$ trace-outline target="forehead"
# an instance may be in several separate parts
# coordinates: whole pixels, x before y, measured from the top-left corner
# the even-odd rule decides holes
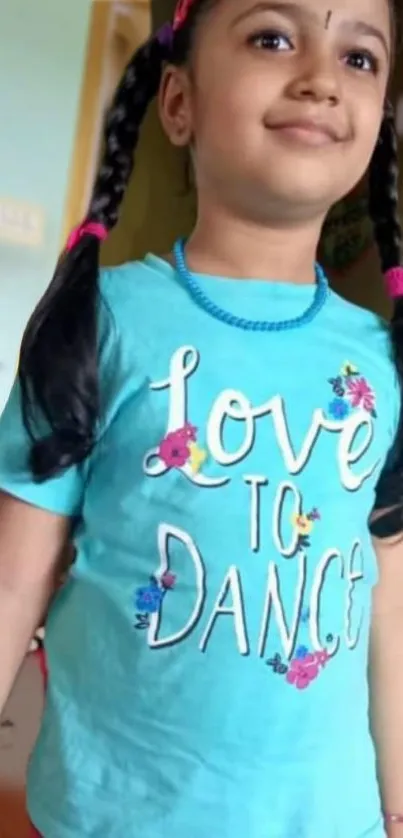
[[[288,13],[294,12],[295,16],[308,21],[322,23],[324,27],[330,12],[332,27],[357,20],[376,26],[381,29],[389,40],[392,36],[391,25],[393,0],[271,0],[229,0],[218,0],[212,5],[211,13],[224,22],[236,18],[244,12],[256,10],[256,14],[271,10],[283,10]]]

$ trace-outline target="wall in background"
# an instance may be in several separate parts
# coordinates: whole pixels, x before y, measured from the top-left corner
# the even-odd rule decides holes
[[[0,222],[0,411],[3,406],[13,379],[22,331],[29,314],[51,277],[59,249],[69,167],[72,150],[88,27],[90,0],[39,0],[32,2],[13,0],[0,6],[0,92],[1,114],[0,155],[0,200],[11,199],[37,205],[44,218],[43,240],[36,246],[13,245],[2,235]]]
[[[48,283],[53,271],[60,245],[69,163],[71,157],[88,26],[90,0],[13,0],[0,4],[0,93],[1,115],[0,152],[0,412],[4,404],[14,376],[22,330],[35,303]],[[25,663],[8,706],[0,722],[0,838],[26,838],[28,826],[25,811],[25,770],[28,756],[37,731],[42,705],[43,686],[36,662],[31,658]],[[43,215],[44,227],[37,246],[10,244],[10,224],[5,238],[5,218],[6,199],[35,205]]]
[[[180,235],[185,235],[191,230],[194,220],[196,208],[195,196],[188,179],[189,170],[187,153],[172,147],[167,140],[160,125],[154,103],[147,116],[136,156],[136,165],[125,199],[119,224],[103,249],[103,260],[105,264],[115,264],[142,256],[149,250],[161,254],[169,251],[174,240]],[[174,0],[151,0],[153,27],[157,27],[172,17]]]

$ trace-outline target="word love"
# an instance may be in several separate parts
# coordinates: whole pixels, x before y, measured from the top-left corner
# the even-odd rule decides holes
[[[349,491],[357,491],[376,469],[378,461],[357,472],[357,465],[371,445],[374,434],[373,417],[367,411],[357,410],[345,419],[327,418],[321,408],[313,412],[308,429],[298,450],[294,446],[290,435],[285,404],[281,396],[276,395],[260,405],[253,405],[243,392],[233,389],[225,389],[215,400],[207,417],[206,426],[206,440],[211,458],[220,466],[228,467],[244,461],[253,448],[256,435],[257,423],[268,421],[272,423],[276,442],[286,470],[291,475],[301,474],[322,434],[329,434],[337,437],[337,465],[342,486]],[[200,357],[196,348],[190,345],[179,348],[171,357],[169,378],[150,384],[151,389],[155,391],[169,390],[169,404],[167,434],[186,426],[190,420],[188,383],[199,367]],[[189,463],[180,468],[189,480],[201,487],[221,487],[232,480],[228,475],[215,477],[201,473],[196,473]],[[157,477],[166,473],[169,467],[158,457],[158,447],[146,453],[143,464],[144,472],[151,477]],[[224,443],[224,431],[230,422],[242,429],[241,439],[235,450],[228,451]],[[253,477],[249,476],[248,482],[253,483]]]

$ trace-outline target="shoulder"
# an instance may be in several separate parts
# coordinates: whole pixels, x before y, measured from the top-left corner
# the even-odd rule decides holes
[[[394,378],[395,372],[389,322],[374,312],[350,302],[332,292],[331,297],[331,303],[328,309],[329,327],[335,338],[339,337],[350,349],[367,358],[369,364],[374,364],[385,372],[386,370]]]
[[[176,272],[170,264],[162,258],[149,254],[144,260],[126,263],[116,267],[102,269],[99,278],[100,305],[99,316],[99,328],[102,340],[113,341],[139,362],[148,363],[149,359],[159,351],[161,339],[174,328],[173,312],[179,313],[188,304],[186,292],[178,280]]]
[[[140,317],[146,310],[149,316],[155,307],[162,301],[166,302],[167,298],[171,299],[181,293],[180,285],[175,279],[175,272],[170,264],[162,258],[149,254],[143,260],[130,262],[114,267],[103,268],[100,273],[99,284],[101,303],[109,309],[122,325],[127,321],[133,322],[133,313]]]
[[[332,291],[331,294],[331,307],[330,305],[331,316],[341,319],[346,328],[353,326],[357,328],[360,334],[365,334],[372,337],[376,340],[382,340],[386,342],[389,340],[389,325],[387,321],[373,311],[360,306],[349,301]]]
[[[150,363],[159,351],[159,343],[164,325],[164,318],[169,321],[168,312],[177,306],[177,297],[184,294],[176,279],[176,273],[166,261],[151,255],[142,260],[126,263],[119,266],[102,268],[99,275],[99,302],[98,325],[99,355],[103,392],[107,402],[115,411],[123,400],[138,393],[147,383],[150,373]]]
[[[349,366],[353,371],[351,383],[352,392],[357,403],[365,404],[365,393],[371,394],[369,400],[375,402],[378,419],[377,426],[379,430],[383,429],[385,446],[391,446],[395,437],[400,410],[401,399],[399,382],[393,352],[389,323],[376,313],[348,301],[332,291],[322,328],[323,345],[327,347],[327,355],[334,357],[343,355],[343,370]]]

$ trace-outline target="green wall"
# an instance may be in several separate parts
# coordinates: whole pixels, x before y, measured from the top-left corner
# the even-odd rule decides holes
[[[21,334],[28,316],[50,279],[59,249],[69,163],[71,157],[88,27],[90,0],[0,0],[0,93],[1,115],[0,150],[0,198],[10,198],[39,205],[45,213],[45,231],[43,244],[36,248],[11,245],[0,237],[0,411],[4,403],[14,374]]]

